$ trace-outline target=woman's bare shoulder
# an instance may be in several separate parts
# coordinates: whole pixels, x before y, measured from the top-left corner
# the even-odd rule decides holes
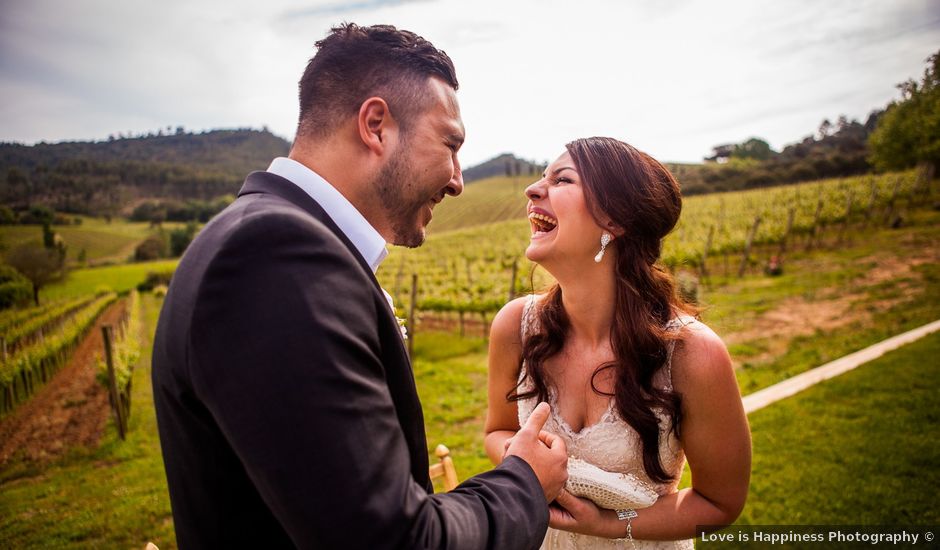
[[[510,301],[501,308],[492,321],[490,329],[490,338],[497,343],[503,345],[507,345],[511,344],[520,345],[522,317],[529,297],[525,296]]]
[[[687,318],[680,330],[679,339],[674,352],[672,363],[672,374],[675,386],[681,391],[682,387],[690,384],[699,387],[718,377],[734,376],[732,363],[725,344],[721,338],[706,324],[698,320],[691,321]]]

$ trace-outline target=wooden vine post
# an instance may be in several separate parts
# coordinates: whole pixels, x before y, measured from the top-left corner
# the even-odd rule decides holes
[[[837,245],[841,245],[849,223],[853,201],[853,197],[851,192],[847,193],[846,205],[846,209],[843,223],[840,229],[839,235],[837,241]]]
[[[890,224],[892,221],[892,214],[894,213],[894,209],[901,181],[901,177],[900,176],[895,179],[893,189],[886,208],[884,220],[884,224]]]
[[[870,222],[875,206],[877,198],[877,181],[875,177],[871,175],[870,180],[870,194],[869,203],[866,211],[865,218],[865,222],[864,227],[867,227]]]
[[[750,251],[758,228],[761,221],[761,217],[757,216],[748,234],[743,255],[741,264],[739,268],[738,275],[739,278],[743,277],[749,260]]]
[[[806,249],[807,251],[811,249],[820,232],[821,232],[819,228],[821,214],[823,206],[823,201],[821,197],[817,203],[817,207],[814,216],[813,226],[806,245]]]
[[[702,279],[705,280],[708,275],[706,264],[709,252],[710,252],[712,245],[715,228],[712,224],[709,229],[709,233],[706,242],[702,255],[700,268],[701,274]]]
[[[113,331],[111,325],[105,325],[101,327],[105,351],[105,357],[108,374],[108,383],[111,400],[112,409],[114,413],[119,436],[121,440],[125,440],[127,427],[126,423],[126,419],[120,397],[120,393],[118,389],[113,360]]]
[[[788,219],[786,229],[780,243],[779,255],[782,256],[786,252],[787,248],[787,244],[793,225],[795,214],[795,208],[791,207],[788,212]]]

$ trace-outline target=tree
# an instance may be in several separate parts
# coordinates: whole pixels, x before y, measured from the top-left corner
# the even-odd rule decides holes
[[[818,139],[822,140],[829,136],[832,132],[832,125],[828,119],[824,119],[820,125],[818,131]]]
[[[56,234],[52,231],[50,223],[45,223],[42,225],[43,235],[43,246],[48,249],[51,249],[55,247],[55,238]]]
[[[877,126],[869,138],[869,145],[871,149],[871,162],[880,170],[893,170],[909,168],[921,162],[936,167],[940,160],[940,50],[927,59],[928,64],[921,83],[910,80],[898,85],[901,95],[900,101],[893,102],[879,119]]]
[[[735,144],[722,144],[713,147],[713,155],[705,158],[706,161],[721,162],[726,162],[731,156],[735,148]]]
[[[173,230],[169,233],[170,249],[170,255],[173,257],[178,257],[182,255],[193,239],[197,230],[197,224],[193,222],[189,222],[185,227]]]
[[[65,257],[56,249],[49,249],[31,244],[24,244],[15,248],[8,253],[6,259],[7,263],[25,276],[32,283],[34,303],[39,306],[39,292],[46,284],[62,279],[65,274]]]
[[[765,140],[756,137],[752,137],[740,145],[735,145],[731,154],[732,158],[746,159],[765,160],[769,159],[776,154]]]

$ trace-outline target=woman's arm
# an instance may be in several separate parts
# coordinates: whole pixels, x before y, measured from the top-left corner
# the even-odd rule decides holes
[[[660,498],[652,507],[637,510],[638,516],[632,520],[632,534],[635,539],[672,540],[696,536],[696,526],[708,525],[721,526],[733,523],[743,509],[749,485],[751,452],[750,434],[732,364],[725,345],[709,328],[699,322],[686,327],[685,337],[677,347],[672,364],[673,386],[682,396],[681,442],[692,473],[692,487]],[[553,506],[549,524],[557,528],[611,538],[625,537],[626,521],[619,521],[613,511],[600,509],[589,501],[563,493],[556,502],[564,508]]]
[[[492,462],[497,465],[501,463],[504,455],[506,443],[520,428],[516,403],[507,401],[506,396],[516,385],[519,372],[522,351],[520,334],[522,313],[526,298],[519,298],[508,303],[496,315],[491,326],[488,355],[488,404],[484,445],[487,453]]]

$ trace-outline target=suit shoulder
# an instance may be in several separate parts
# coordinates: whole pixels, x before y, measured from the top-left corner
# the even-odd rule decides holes
[[[339,239],[325,223],[288,201],[274,195],[256,194],[241,197],[214,220],[212,229],[229,239],[240,239],[249,238],[323,240],[337,243]]]

